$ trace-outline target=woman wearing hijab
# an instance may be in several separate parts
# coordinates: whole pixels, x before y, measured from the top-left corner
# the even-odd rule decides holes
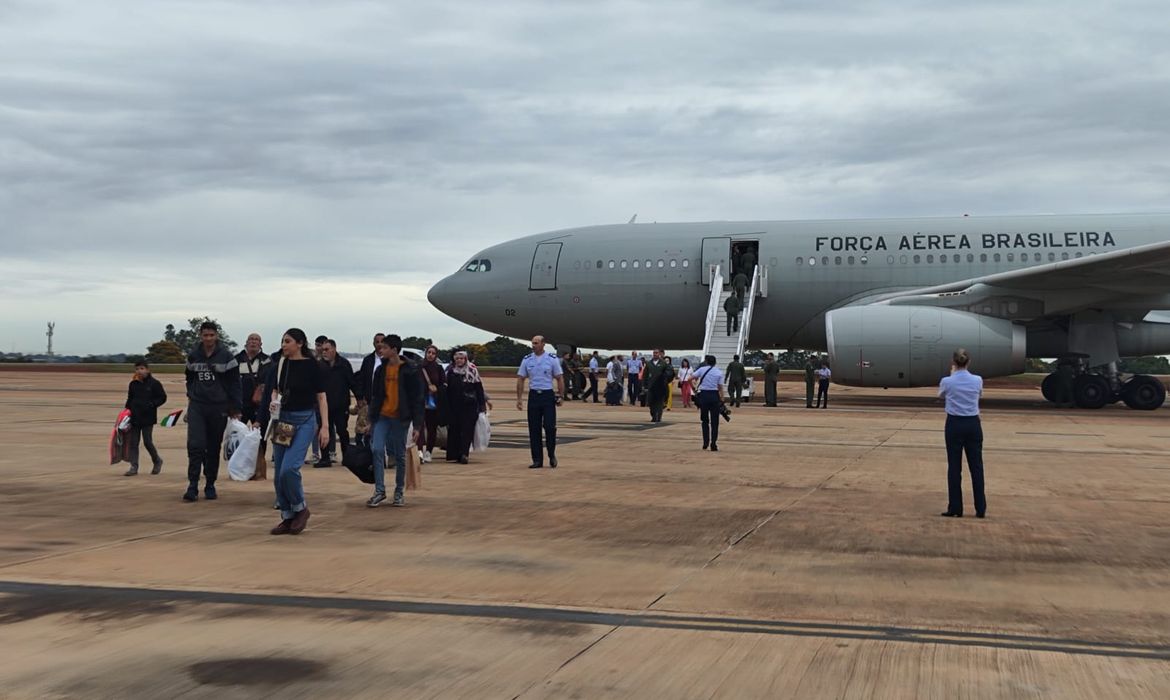
[[[448,367],[446,375],[446,387],[448,426],[446,461],[467,464],[479,414],[486,409],[487,399],[479,373],[474,364],[470,363],[466,351],[458,351],[453,355],[452,364]]]

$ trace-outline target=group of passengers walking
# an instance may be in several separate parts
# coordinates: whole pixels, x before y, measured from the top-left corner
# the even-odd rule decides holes
[[[218,327],[209,321],[200,327],[200,341],[186,361],[188,485],[182,500],[197,502],[202,474],[205,500],[216,500],[220,448],[228,418],[242,419],[264,428],[273,448],[274,487],[281,520],[271,534],[300,534],[310,518],[300,470],[312,444],[323,450],[322,460],[327,460],[331,443],[349,450],[348,416],[358,414],[357,441],[373,451],[374,493],[365,504],[374,508],[386,500],[385,472],[388,455],[394,459],[395,477],[392,505],[404,505],[406,449],[418,449],[424,462],[430,461],[440,427],[447,426],[447,461],[467,464],[478,415],[492,407],[478,370],[465,351],[456,352],[445,371],[438,361],[438,348],[430,346],[419,364],[404,357],[399,336],[379,333],[374,338],[374,352],[364,358],[357,375],[339,368],[336,344],[326,338],[319,358],[309,349],[306,334],[296,327],[286,330],[276,359],[263,354],[259,335],[249,335],[244,351],[234,357],[219,340]],[[676,380],[681,384],[683,406],[699,408],[703,450],[718,451],[719,418],[731,419],[723,399],[729,389],[732,403],[738,406],[745,377],[737,355],[724,374],[712,354],[696,369],[685,359],[676,370],[662,349],[655,349],[648,361],[633,352],[628,360],[616,355],[606,364],[607,402],[621,403],[621,389],[628,389],[631,403],[641,401],[649,408],[652,422],[661,422]],[[976,517],[986,516],[979,407],[983,379],[967,370],[971,358],[964,349],[954,353],[951,375],[942,380],[938,395],[945,400],[947,416],[945,435],[948,461],[948,517],[962,517],[961,464],[965,452],[971,474]],[[517,372],[516,408],[524,411],[527,382],[527,417],[533,469],[556,466],[556,415],[565,391],[563,361],[545,351],[544,338],[536,335]],[[158,408],[166,402],[166,392],[144,362],[137,364],[125,406],[131,413],[130,477],[138,472],[138,442],[144,441],[157,475],[164,464],[151,440]],[[827,407],[828,363],[810,361],[806,368],[807,405],[812,408],[812,383],[820,384],[815,407]],[[779,376],[773,356],[764,366],[767,383]],[[775,405],[775,386],[766,389],[766,403]],[[590,376],[598,371],[596,352],[590,363]],[[349,394],[357,397],[357,408],[349,409]]]

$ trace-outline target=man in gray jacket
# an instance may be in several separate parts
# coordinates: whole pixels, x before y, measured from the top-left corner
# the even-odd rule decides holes
[[[200,470],[205,480],[205,498],[212,501],[217,498],[215,486],[220,464],[220,449],[228,417],[239,418],[241,411],[241,391],[239,365],[232,353],[220,342],[218,328],[214,322],[206,321],[200,327],[201,343],[188,355],[186,365],[186,390],[189,403],[187,411],[188,488],[182,497],[185,502],[197,501]]]

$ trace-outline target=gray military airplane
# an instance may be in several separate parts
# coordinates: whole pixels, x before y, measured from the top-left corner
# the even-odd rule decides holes
[[[1026,357],[1060,357],[1074,366],[1073,394],[1077,405],[1094,409],[1119,400],[1136,409],[1156,409],[1165,401],[1165,388],[1155,377],[1120,377],[1116,362],[1122,357],[1170,353],[1170,263],[1170,215],[1122,214],[851,220],[669,223],[588,226],[527,236],[482,250],[428,292],[430,303],[448,315],[484,330],[518,338],[540,333],[561,346],[711,348],[724,337],[719,308],[728,279],[741,270],[751,280],[739,350],[748,347],[827,350],[836,382],[857,386],[930,386],[947,373],[953,348],[967,347],[984,377],[1022,373]],[[1055,374],[1044,380],[1044,396],[1057,401],[1061,391]]]

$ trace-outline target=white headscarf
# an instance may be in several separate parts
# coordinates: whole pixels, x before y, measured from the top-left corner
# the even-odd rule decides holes
[[[451,372],[462,376],[464,383],[481,383],[481,378],[475,365],[468,360],[468,355],[466,351],[457,351],[452,357]],[[465,365],[459,366],[454,360],[460,356],[462,355],[466,361]]]

